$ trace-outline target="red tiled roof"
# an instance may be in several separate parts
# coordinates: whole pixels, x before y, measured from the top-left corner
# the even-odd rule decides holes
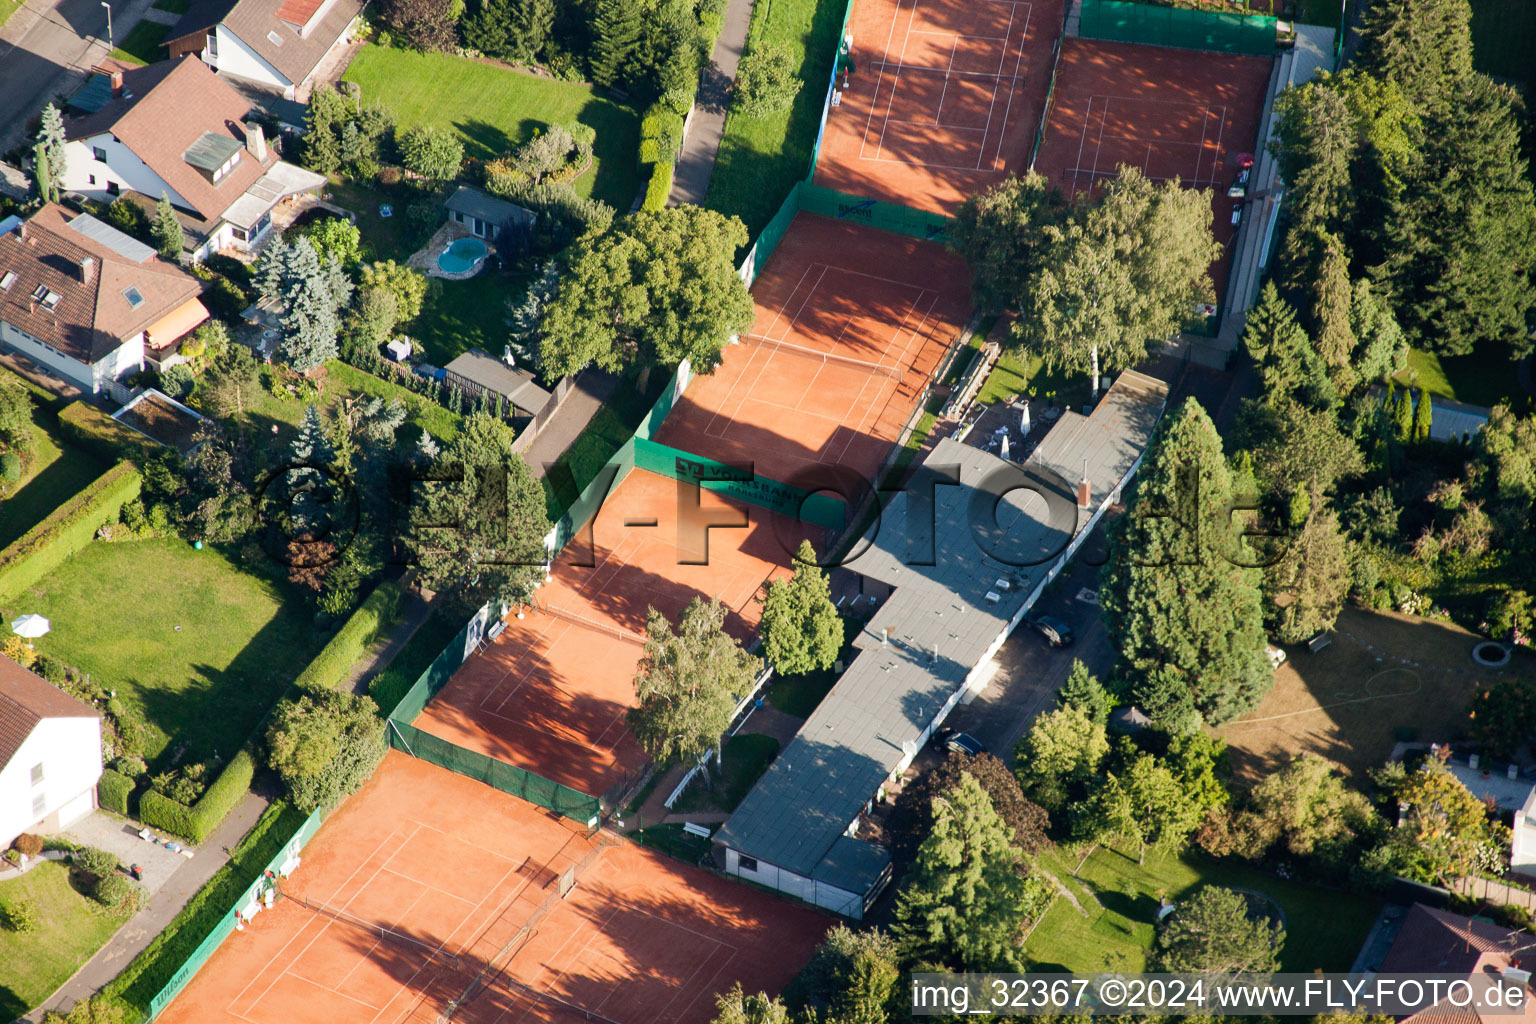
[[[0,767],[6,765],[40,722],[49,718],[100,718],[96,711],[60,690],[8,657],[0,655]]]
[[[323,0],[283,0],[276,12],[276,18],[302,28],[322,5]]]
[[[77,216],[54,204],[41,208],[21,229],[0,236],[0,281],[7,274],[16,274],[8,286],[0,290],[0,319],[80,362],[92,364],[176,308],[199,296],[202,287],[195,277],[151,253],[139,263],[70,227]],[[33,298],[40,288],[59,297],[52,310]],[[88,274],[81,270],[87,256],[92,260]],[[140,301],[134,305],[129,295],[136,294]]]
[[[205,220],[214,220],[232,205],[278,158],[270,147],[265,161],[260,163],[248,152],[242,152],[236,165],[216,184],[186,161],[184,153],[207,132],[244,143],[243,121],[251,105],[196,57],[184,58],[156,63],[124,75],[123,93],[95,113],[66,121],[66,134],[71,141],[110,132],[167,183]]]

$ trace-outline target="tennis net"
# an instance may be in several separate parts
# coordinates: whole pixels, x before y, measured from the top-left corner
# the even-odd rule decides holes
[[[621,640],[644,646],[645,641],[644,637],[609,623],[605,623],[547,603],[539,603],[534,606],[555,618],[605,633]]]
[[[763,348],[767,348],[827,364],[843,366],[863,372],[882,376],[899,381],[906,375],[906,369],[857,359],[833,353],[819,351],[783,341],[777,341],[753,335],[748,335],[742,338],[743,343]]]
[[[1021,85],[1025,83],[1026,74],[1021,70],[1012,74],[986,71],[969,71],[893,62],[876,61],[857,66],[860,74],[887,74],[897,78],[902,74],[926,73],[967,78],[995,79]]]
[[[290,897],[311,911],[368,931],[384,939],[412,948],[424,953],[430,960],[448,965],[457,970],[461,967],[460,957],[439,945],[433,945],[380,924],[366,920],[306,896]]]

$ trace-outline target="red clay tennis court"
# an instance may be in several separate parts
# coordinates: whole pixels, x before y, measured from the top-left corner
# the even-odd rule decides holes
[[[857,0],[849,22],[854,69],[837,107],[830,109],[814,180],[819,185],[934,212],[952,213],[963,199],[1026,167],[1047,95],[1054,43],[1062,31],[1064,0]]]
[[[675,481],[637,468],[612,492],[595,517],[589,538],[579,533],[556,560],[551,576],[522,620],[509,615],[506,631],[464,664],[414,724],[422,730],[597,797],[641,768],[648,759],[628,730],[623,714],[634,704],[633,678],[642,649],[646,610],[652,605],[675,621],[693,597],[717,598],[730,609],[726,629],[744,642],[752,636],[760,616],[759,592],[775,574],[785,574],[800,533],[790,519],[702,491],[699,504],[710,519],[748,523],[744,528],[717,528],[704,532],[679,528],[679,485]]]
[[[728,349],[714,374],[693,379],[656,438],[664,443],[724,462],[752,464],[757,475],[785,482],[815,464],[842,465],[870,479],[913,411],[930,375],[964,325],[970,311],[970,275],[962,260],[938,244],[802,212],[792,223],[753,286],[756,319],[747,338]]]
[[[464,1024],[599,1020],[614,1024],[705,1023],[713,1017],[716,995],[738,981],[749,991],[778,991],[804,963],[829,926],[829,919],[604,834],[589,839],[580,827],[466,778],[392,750],[369,783],[335,812],[305,848],[299,868],[282,882],[283,898],[229,938],[159,1019],[167,1024],[324,1024],[439,1020],[452,1001],[462,1000],[448,1017]],[[332,909],[305,909],[305,899]]]
[[[1176,177],[1191,187],[1213,189],[1215,240],[1227,246],[1237,231],[1230,218],[1240,201],[1225,194],[1237,171],[1236,155],[1254,152],[1271,69],[1269,58],[1070,38],[1064,39],[1053,102],[1035,168],[1071,192],[1087,191],[1116,174],[1119,164],[1135,166],[1155,181]],[[1223,295],[1230,255],[1211,266],[1217,296]]]

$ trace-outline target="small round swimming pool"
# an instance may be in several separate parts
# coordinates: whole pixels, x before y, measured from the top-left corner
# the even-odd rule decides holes
[[[485,243],[477,238],[465,237],[455,241],[438,256],[437,263],[440,269],[446,273],[458,274],[471,270],[487,255],[488,249]]]

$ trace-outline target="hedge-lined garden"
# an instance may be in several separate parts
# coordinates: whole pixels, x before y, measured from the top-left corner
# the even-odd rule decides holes
[[[114,520],[123,505],[139,494],[141,478],[131,463],[118,463],[60,506],[0,554],[0,600],[9,600],[33,585],[91,542],[97,530],[104,524]]]

